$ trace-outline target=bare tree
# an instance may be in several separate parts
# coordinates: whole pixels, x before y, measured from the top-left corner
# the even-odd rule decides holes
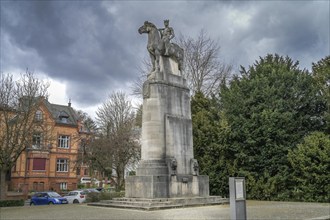
[[[226,81],[230,77],[232,69],[231,65],[225,64],[219,60],[220,47],[218,42],[212,39],[206,34],[202,29],[196,39],[188,37],[188,38],[181,35],[177,43],[184,49],[184,62],[183,75],[187,80],[189,88],[192,94],[199,92],[203,92],[204,95],[208,96],[213,93],[217,93],[221,82]],[[132,85],[133,94],[138,97],[142,97],[142,90],[143,82],[146,80],[151,68],[151,63],[145,60],[142,63],[142,67],[139,68],[140,76]]]
[[[232,65],[227,65],[219,60],[220,47],[218,42],[208,37],[204,30],[201,30],[197,38],[195,39],[188,37],[181,36],[179,40],[179,44],[183,47],[185,52],[184,69],[184,75],[188,82],[188,86],[193,94],[197,92],[201,92],[207,96],[217,92],[221,83],[229,77],[232,69]]]
[[[150,73],[152,66],[150,59],[143,59],[142,64],[138,69],[139,76],[133,83],[131,87],[132,93],[132,95],[142,99],[143,97],[143,84],[147,78]]]
[[[142,127],[142,120],[143,110],[143,106],[141,103],[136,109],[135,124],[136,127],[141,129]]]
[[[34,120],[39,105],[41,100],[39,97],[43,98],[47,96],[47,90],[50,85],[36,78],[33,73],[27,71],[24,75],[23,73],[18,81],[14,81],[13,75],[0,73],[0,189],[0,200],[4,200],[7,188],[6,181],[6,174],[10,172],[11,169],[15,164],[21,153],[25,150],[27,146],[31,146],[32,136],[36,129],[42,129]]]
[[[88,156],[86,156],[88,151],[91,146],[91,144],[95,139],[97,134],[98,128],[95,121],[90,117],[87,113],[80,110],[76,111],[79,116],[79,121],[80,123],[79,128],[79,133],[78,135],[73,137],[73,140],[78,143],[79,147],[79,149],[77,159],[74,163],[75,168],[80,169],[80,167],[85,165],[90,164],[90,162]]]
[[[105,173],[111,178],[111,177],[115,176],[116,189],[121,189],[124,185],[124,175],[126,166],[138,159],[140,150],[139,148],[138,135],[135,129],[135,114],[132,106],[126,95],[120,91],[111,95],[96,112],[97,117],[96,120],[100,128],[98,137],[92,142],[88,149],[87,155],[88,155],[92,167],[97,168]],[[113,170],[116,175],[111,175]]]
[[[84,112],[80,110],[76,110],[77,114],[79,115],[79,119],[81,123],[81,130],[84,132],[91,133],[95,133],[97,130],[98,129],[96,123],[88,114],[89,113]]]

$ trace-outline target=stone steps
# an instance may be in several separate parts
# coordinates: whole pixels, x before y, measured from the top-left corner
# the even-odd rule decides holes
[[[175,205],[171,204],[165,205],[164,204],[160,205],[147,205],[139,204],[141,205],[131,204],[127,204],[109,203],[90,203],[87,205],[92,206],[106,207],[113,208],[120,208],[135,209],[149,211],[163,209],[179,208],[184,207],[181,205]]]
[[[123,205],[129,205],[136,206],[134,205],[141,206],[149,206],[166,205],[170,205],[173,203],[169,201],[158,201],[160,202],[155,201],[151,202],[147,201],[135,201],[117,200],[106,200],[104,201],[100,201],[100,203],[112,204]]]
[[[230,199],[214,196],[209,197],[199,197],[165,198],[150,199],[144,198],[116,198],[112,200],[103,200],[99,202],[95,203],[89,203],[86,205],[95,206],[107,207],[120,208],[125,208],[145,210],[147,211],[163,209],[180,208],[191,206],[202,206],[209,205],[228,204]]]

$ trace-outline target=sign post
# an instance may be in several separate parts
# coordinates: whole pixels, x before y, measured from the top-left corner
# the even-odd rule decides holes
[[[229,177],[229,181],[230,199],[230,215],[232,220],[245,220],[247,219],[246,210],[246,195],[245,182],[245,178],[243,177]]]

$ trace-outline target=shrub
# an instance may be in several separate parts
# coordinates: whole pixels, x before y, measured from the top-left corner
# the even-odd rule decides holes
[[[94,202],[99,202],[100,200],[100,193],[95,192],[91,192],[87,194],[86,201],[87,203]]]
[[[112,200],[114,198],[120,197],[124,197],[125,195],[125,191],[121,191],[119,192],[109,192],[93,193],[95,192],[89,193],[87,195],[86,201],[87,203],[92,202],[99,202],[101,200]]]
[[[125,196],[125,191],[121,191],[117,192],[110,192],[111,198],[112,200],[112,198],[123,197]]]
[[[320,132],[314,132],[309,135],[305,137],[303,143],[298,144],[297,148],[289,151],[288,155],[288,159],[292,166],[294,170],[293,175],[293,179],[295,186],[293,194],[294,198],[301,201],[310,202],[329,202],[330,197],[329,196],[330,187],[329,183],[330,155],[330,136],[324,133]]]
[[[111,200],[113,198],[112,193],[107,192],[104,192],[100,193],[100,198],[99,196],[100,200]]]
[[[81,183],[78,183],[77,187],[78,189],[82,189],[85,188],[85,185]]]
[[[0,201],[0,207],[5,207],[20,206],[24,206],[24,200],[2,200],[4,201]]]

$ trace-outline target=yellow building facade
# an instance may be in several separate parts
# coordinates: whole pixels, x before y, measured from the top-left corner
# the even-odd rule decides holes
[[[81,177],[89,174],[87,166],[78,165],[77,161],[81,142],[86,135],[79,117],[76,111],[71,106],[71,102],[67,105],[58,105],[49,103],[47,99],[43,99],[40,103],[39,107],[35,115],[34,122],[36,126],[31,139],[31,146],[27,146],[25,151],[22,152],[11,172],[11,178],[9,188],[14,191],[36,191],[53,190],[58,192],[77,189],[77,185]]]

